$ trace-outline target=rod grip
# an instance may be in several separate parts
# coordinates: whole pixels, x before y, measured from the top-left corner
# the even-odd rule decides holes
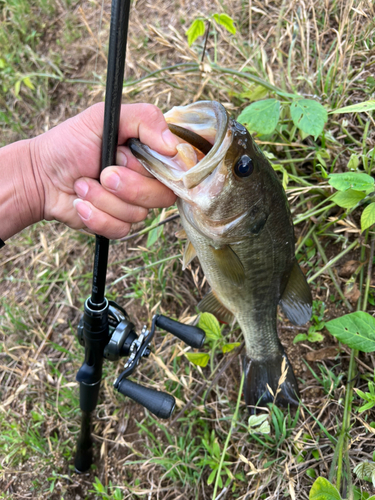
[[[162,315],[158,315],[156,321],[156,325],[161,328],[171,333],[177,337],[188,345],[194,348],[201,348],[205,340],[205,332],[201,328],[194,326],[190,325],[186,325]]]
[[[168,419],[171,415],[175,406],[175,398],[169,394],[151,389],[140,385],[127,379],[123,379],[119,384],[117,390],[122,394],[129,397],[146,408],[157,417],[164,419]]]

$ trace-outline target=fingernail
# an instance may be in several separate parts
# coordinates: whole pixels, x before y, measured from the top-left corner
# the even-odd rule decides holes
[[[79,216],[84,220],[88,220],[90,218],[92,211],[91,209],[86,203],[79,199],[75,199],[73,203],[74,206],[77,211]]]
[[[77,194],[80,198],[85,198],[89,188],[88,183],[83,180],[79,180],[75,183],[74,188]]]
[[[112,172],[107,174],[103,173],[101,180],[103,186],[111,190],[115,191],[118,189],[120,182],[120,178],[118,174],[114,172]]]
[[[126,166],[127,164],[127,158],[125,154],[121,151],[117,151],[116,156],[116,165],[121,166]]]
[[[162,132],[162,137],[164,142],[168,148],[172,150],[176,150],[176,146],[177,140],[176,138],[168,128]]]

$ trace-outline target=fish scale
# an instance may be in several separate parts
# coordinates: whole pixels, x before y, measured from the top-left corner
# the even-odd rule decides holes
[[[274,170],[245,127],[228,117],[224,107],[213,101],[202,101],[183,107],[175,107],[165,117],[178,126],[178,136],[199,150],[200,135],[213,145],[202,159],[191,168],[176,169],[169,158],[162,157],[133,138],[128,145],[144,167],[179,196],[177,204],[188,240],[184,255],[184,268],[196,254],[212,291],[198,304],[199,310],[213,313],[222,321],[229,322],[235,317],[245,338],[246,352],[243,363],[245,373],[244,396],[251,413],[256,405],[264,405],[275,400],[280,405],[298,404],[298,385],[277,333],[277,308],[280,304],[287,318],[295,324],[304,324],[310,319],[312,308],[311,292],[294,256],[294,229],[286,195]],[[283,361],[287,370],[279,387]]]

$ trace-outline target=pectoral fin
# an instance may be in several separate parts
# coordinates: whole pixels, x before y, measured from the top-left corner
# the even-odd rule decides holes
[[[222,304],[213,290],[212,290],[206,294],[204,298],[200,301],[198,305],[198,309],[202,312],[208,312],[214,315],[220,321],[224,323],[230,324],[234,319],[234,315]]]
[[[194,247],[189,239],[188,239],[186,243],[184,252],[183,257],[183,270],[187,269],[186,268],[190,263],[196,256],[197,255]]]
[[[310,288],[306,281],[305,277],[296,260],[295,262],[286,287],[281,298],[280,303],[282,310],[291,322],[296,325],[303,325],[310,319],[312,312],[312,297]]]
[[[211,247],[213,258],[215,263],[218,267],[224,276],[235,285],[240,285],[244,283],[245,277],[245,271],[243,266],[239,258],[234,251],[229,245],[225,245],[217,249]]]

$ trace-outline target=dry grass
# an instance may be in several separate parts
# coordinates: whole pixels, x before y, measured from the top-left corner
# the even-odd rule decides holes
[[[240,380],[240,356],[213,353],[213,370],[192,367],[183,355],[185,347],[168,336],[157,336],[154,355],[136,372],[140,383],[175,393],[181,417],[165,424],[155,421],[141,408],[113,392],[112,383],[121,367],[107,363],[95,423],[97,469],[78,477],[71,468],[79,428],[78,389],[74,376],[82,361],[83,352],[74,336],[84,301],[89,294],[94,240],[55,223],[42,223],[13,238],[1,252],[1,339],[0,472],[1,498],[13,499],[26,498],[77,499],[82,498],[211,499],[214,486],[206,484],[216,456],[208,450],[217,441],[221,454],[235,408]],[[287,91],[316,97],[329,109],[374,98],[375,84],[371,82],[375,57],[374,5],[369,1],[238,1],[189,3],[184,0],[152,3],[140,0],[132,5],[124,102],[152,102],[164,110],[199,99],[215,99],[223,103],[234,117],[248,102],[245,93],[255,88],[251,74]],[[291,415],[273,410],[270,437],[248,434],[247,415],[242,404],[227,450],[231,482],[221,489],[217,499],[307,499],[314,475],[327,477],[332,460],[334,440],[343,414],[344,384],[349,355],[344,351],[333,360],[322,353],[322,365],[327,368],[328,395],[302,360],[308,353],[337,344],[327,335],[319,345],[308,343],[291,344],[295,335],[301,331],[280,318],[281,337],[301,384],[304,405],[296,423]],[[0,97],[12,121],[2,125],[2,143],[40,133],[95,102],[103,100],[110,5],[93,2],[74,4],[56,2],[46,16],[47,30],[32,50],[36,55],[27,72],[44,72],[44,62],[56,78],[37,76],[33,79],[37,92],[23,86],[17,99],[12,89]],[[178,259],[129,277],[110,287],[114,280],[132,269],[181,252],[181,245],[174,237],[178,221],[167,226],[159,243],[146,250],[146,236],[111,246],[108,276],[109,296],[125,307],[138,328],[149,321],[156,310],[183,320],[195,314],[195,305],[207,288],[197,261],[183,274]],[[339,171],[345,168],[351,154],[374,148],[374,119],[368,115],[334,115],[326,126],[326,145],[296,135],[289,145],[284,136],[262,141],[262,147],[273,153],[289,173],[314,180],[314,186],[301,186],[290,180],[288,191],[295,217],[315,206],[326,185],[316,172],[317,153],[324,149],[331,156],[325,160]],[[319,238],[329,259],[340,252],[347,243],[361,238],[358,230],[359,210],[345,219],[342,233],[338,223],[326,228],[328,215],[337,220],[341,214],[338,210],[302,222],[295,227],[299,245],[315,223],[321,231]],[[217,67],[200,66],[203,39],[189,48],[183,31],[197,15],[216,12],[227,12],[235,19],[238,31],[234,38],[220,27],[208,40],[205,61],[217,59]],[[361,461],[372,459],[373,437],[353,411],[349,456],[352,468]],[[314,298],[327,303],[325,319],[346,313],[329,274],[324,272],[313,285]],[[323,265],[319,253],[312,254],[304,245],[299,254],[310,276]],[[349,253],[334,269],[334,277],[343,290],[353,273],[343,273],[343,261],[359,259],[359,250]],[[104,486],[118,487],[122,496],[102,495],[92,486],[96,475]],[[374,355],[360,355],[359,374],[371,373],[375,366]],[[242,341],[239,330],[230,333],[230,342]],[[316,362],[309,362],[317,374],[321,375]],[[365,121],[371,121],[364,141]],[[27,127],[14,127],[11,123],[27,123]],[[253,464],[241,462],[240,454]],[[370,414],[364,417],[370,422],[375,418]],[[6,7],[0,2],[6,20]]]

